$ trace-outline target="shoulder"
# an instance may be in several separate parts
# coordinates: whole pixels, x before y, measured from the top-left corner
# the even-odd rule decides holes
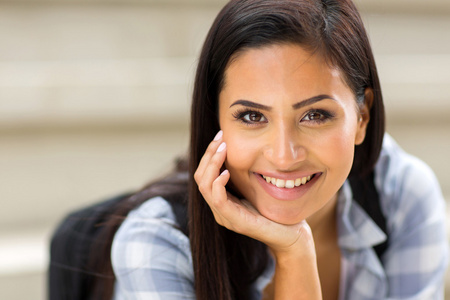
[[[402,178],[418,179],[417,175],[424,175],[428,177],[424,179],[429,183],[438,183],[431,169],[422,161],[416,157],[405,152],[395,141],[390,135],[386,134],[384,138],[382,149],[377,163],[375,169],[378,176],[378,180],[384,180],[384,183],[388,179],[395,183],[395,178],[399,176]]]
[[[397,211],[401,208],[412,208],[413,206],[428,210],[431,208],[434,210],[438,207],[442,210],[445,206],[438,181],[431,168],[419,159],[403,151],[392,138],[386,134],[384,139],[383,146],[380,156],[375,168],[375,184],[380,194],[380,200],[384,211],[388,214],[393,211]]]
[[[134,210],[130,212],[116,233],[113,240],[112,253],[113,259],[131,247],[150,248],[170,248],[178,250],[182,254],[190,258],[190,245],[188,237],[180,231],[170,204],[164,199],[160,197],[156,197],[148,200]],[[116,261],[117,265],[122,262]]]
[[[375,169],[375,182],[380,198],[380,205],[386,218],[387,230],[389,234],[388,248],[384,256],[383,263],[387,278],[390,283],[390,294],[395,295],[415,295],[421,299],[440,299],[437,295],[441,294],[444,276],[448,259],[448,252],[445,215],[445,204],[438,181],[433,172],[424,162],[402,150],[389,135],[386,135],[380,157]]]
[[[130,213],[119,228],[113,240],[111,255],[113,269],[121,289],[134,292],[158,287],[157,281],[169,276],[180,284],[169,288],[175,290],[180,288],[185,291],[182,282],[188,283],[193,281],[192,261],[188,237],[180,231],[170,204],[164,198],[157,197],[148,200]],[[141,281],[145,277],[145,284]]]
[[[445,202],[437,179],[430,167],[419,159],[403,151],[390,136],[386,134],[380,158],[375,169],[375,183],[380,196],[380,204],[383,212],[386,217],[386,223],[390,238],[391,250],[402,243],[410,247],[422,248],[434,245],[446,252],[446,213]]]
[[[383,197],[396,198],[405,194],[405,193],[414,198],[423,197],[428,197],[430,194],[438,198],[442,198],[439,185],[435,175],[429,166],[419,159],[403,151],[390,135],[386,134],[384,138],[383,147],[381,151],[380,157],[375,167],[375,183],[378,189],[381,193]]]

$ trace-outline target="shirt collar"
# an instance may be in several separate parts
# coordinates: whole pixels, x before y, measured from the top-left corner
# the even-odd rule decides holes
[[[384,273],[383,268],[375,252],[372,247],[381,243],[387,239],[386,235],[353,198],[352,190],[348,182],[345,182],[340,191],[337,207],[338,225],[338,243],[343,255],[348,256],[353,255],[353,261],[359,265],[362,265],[366,268],[379,275]]]
[[[385,241],[387,237],[386,235],[368,215],[353,198],[352,192],[349,184],[346,181],[341,190],[338,201],[337,214],[338,212],[338,231],[339,239],[338,241],[341,248],[346,248],[350,250],[356,250],[366,248],[370,248]]]

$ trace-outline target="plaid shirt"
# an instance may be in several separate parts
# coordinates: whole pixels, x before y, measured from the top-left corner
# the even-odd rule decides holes
[[[337,209],[338,217],[338,241],[341,251],[341,300],[397,299],[420,300],[436,300],[443,299],[443,285],[448,256],[447,241],[445,226],[445,204],[436,179],[432,172],[424,163],[402,151],[390,137],[386,134],[382,152],[375,171],[375,184],[379,192],[382,211],[386,217],[389,236],[389,245],[380,262],[372,247],[385,240],[386,236],[370,217],[352,199],[352,192],[349,184],[345,183],[340,192]],[[175,228],[176,224],[175,217],[168,202],[158,196],[146,202],[130,213],[119,229],[113,241],[112,254],[112,262],[116,279],[114,300],[131,299],[168,300],[195,299],[193,267],[188,237]],[[274,265],[272,260],[268,267],[253,286],[253,299],[260,299],[262,291],[273,275]]]

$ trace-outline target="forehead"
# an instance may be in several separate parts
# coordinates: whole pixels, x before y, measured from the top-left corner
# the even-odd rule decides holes
[[[336,68],[329,65],[321,55],[315,54],[308,51],[298,45],[292,44],[277,44],[256,48],[246,49],[233,56],[228,65],[225,71],[224,78],[224,83],[222,91],[251,93],[254,91],[270,94],[289,91],[298,94],[339,92],[347,87],[340,71]]]

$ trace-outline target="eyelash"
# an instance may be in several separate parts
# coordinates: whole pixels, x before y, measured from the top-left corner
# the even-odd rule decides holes
[[[252,126],[267,122],[267,119],[264,114],[256,110],[242,109],[244,110],[239,110],[233,113],[233,117],[237,120],[245,124],[245,125]],[[321,109],[312,109],[305,114],[302,118],[300,122],[302,122],[305,118],[314,114],[320,114],[320,120],[306,120],[304,121],[315,124],[321,124],[326,122],[334,118],[334,114],[328,111]],[[265,119],[265,121],[255,122],[244,119],[251,114],[256,114],[261,117]]]
[[[236,120],[238,120],[243,123],[249,126],[254,125],[256,125],[262,122],[255,122],[243,119],[245,118],[245,117],[250,115],[251,114],[257,114],[257,115],[262,117],[262,118],[266,119],[266,121],[262,121],[265,123],[267,122],[267,119],[262,113],[256,110],[252,110],[244,109],[243,110],[239,110],[234,113],[233,116]]]
[[[314,109],[307,112],[302,119],[302,120],[309,116],[313,114],[319,114],[321,115],[321,119],[317,120],[311,120],[308,122],[312,122],[316,124],[320,124],[328,121],[334,118],[334,114],[332,112],[321,109]]]

